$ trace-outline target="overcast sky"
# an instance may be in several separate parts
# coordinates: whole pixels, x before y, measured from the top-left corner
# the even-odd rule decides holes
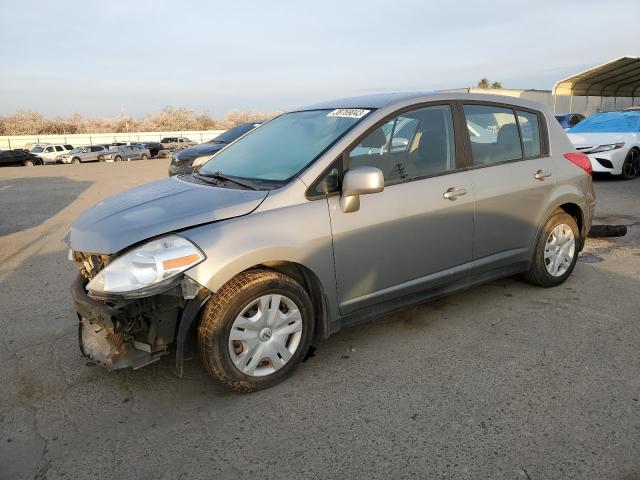
[[[383,91],[426,90],[472,86],[482,77],[501,81],[506,88],[550,89],[556,80],[619,56],[640,54],[639,0],[620,0],[613,2],[583,0],[489,1],[481,2],[390,0],[249,1],[89,0],[0,0],[2,23],[0,30],[0,115],[27,108],[53,116],[75,113],[112,116],[121,112],[138,117],[169,105],[187,107],[220,117],[232,109],[281,110],[329,98]]]

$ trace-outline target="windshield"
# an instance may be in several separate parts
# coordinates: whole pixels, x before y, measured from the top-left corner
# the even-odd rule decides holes
[[[640,112],[630,112],[606,112],[595,114],[582,121],[569,130],[569,133],[586,133],[609,132],[640,132]]]
[[[212,143],[230,143],[234,141],[241,136],[253,129],[256,124],[250,123],[246,124],[239,125],[228,130],[219,135],[210,141]]]
[[[34,153],[40,153],[44,151],[44,148],[39,146],[31,149],[31,152]]]
[[[80,153],[84,147],[77,147],[69,151],[69,153]]]
[[[250,179],[280,181],[289,179],[301,170],[363,118],[370,110],[340,110],[319,110],[296,112],[281,115],[252,132],[241,140],[222,150],[199,169],[202,174],[220,172],[226,175]]]

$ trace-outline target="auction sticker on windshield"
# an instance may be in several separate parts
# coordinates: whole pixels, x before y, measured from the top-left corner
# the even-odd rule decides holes
[[[334,117],[355,118],[361,118],[371,111],[370,110],[362,109],[336,109],[327,114],[327,117]]]

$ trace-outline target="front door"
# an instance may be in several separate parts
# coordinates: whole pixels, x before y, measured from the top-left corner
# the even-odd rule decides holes
[[[386,186],[383,192],[361,196],[359,211],[343,213],[337,196],[328,198],[334,246],[335,267],[340,309],[343,314],[421,290],[440,281],[450,280],[472,261],[473,211],[472,173],[461,170],[461,159],[457,158],[451,106],[436,105],[405,112],[375,128],[354,148],[346,155],[347,169],[373,165],[383,171]]]

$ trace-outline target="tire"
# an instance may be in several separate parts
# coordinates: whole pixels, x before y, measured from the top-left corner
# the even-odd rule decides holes
[[[637,148],[633,148],[629,150],[622,167],[622,171],[621,178],[625,180],[630,180],[636,177],[640,172],[640,152]]]
[[[313,337],[314,321],[311,301],[305,290],[293,279],[275,271],[264,269],[256,269],[243,272],[228,282],[210,299],[203,309],[197,335],[200,358],[207,371],[217,380],[231,389],[240,392],[250,392],[273,386],[289,377],[305,356]],[[279,298],[276,321],[285,322],[271,330],[260,320],[265,313],[257,309],[258,305],[273,306],[273,298]],[[285,329],[293,332],[277,334]],[[235,339],[230,338],[233,330]],[[289,308],[291,304],[298,309]],[[261,357],[255,357],[256,351]],[[266,315],[267,322],[271,316]],[[268,326],[277,325],[272,322]],[[260,303],[266,298],[266,303]]]
[[[120,156],[115,156],[114,158],[114,162],[120,162],[122,161],[122,157]]]
[[[530,270],[523,275],[524,279],[530,283],[546,288],[560,285],[567,279],[574,269],[578,256],[578,247],[580,239],[580,233],[575,219],[563,211],[559,210],[553,213],[543,227],[537,240]],[[571,247],[571,239],[558,243],[558,239],[567,238],[570,229],[573,245]],[[553,263],[556,257],[565,260]],[[560,237],[557,236],[560,231]],[[555,274],[551,272],[555,270]]]
[[[144,153],[141,157],[141,160],[146,161],[144,160],[148,160],[149,157],[145,154]]]
[[[23,162],[23,164],[24,166],[29,167],[35,166],[35,162],[33,160],[29,159],[28,159]]]
[[[74,157],[71,162],[71,163],[76,164],[80,164],[81,162],[80,158],[76,157]]]

